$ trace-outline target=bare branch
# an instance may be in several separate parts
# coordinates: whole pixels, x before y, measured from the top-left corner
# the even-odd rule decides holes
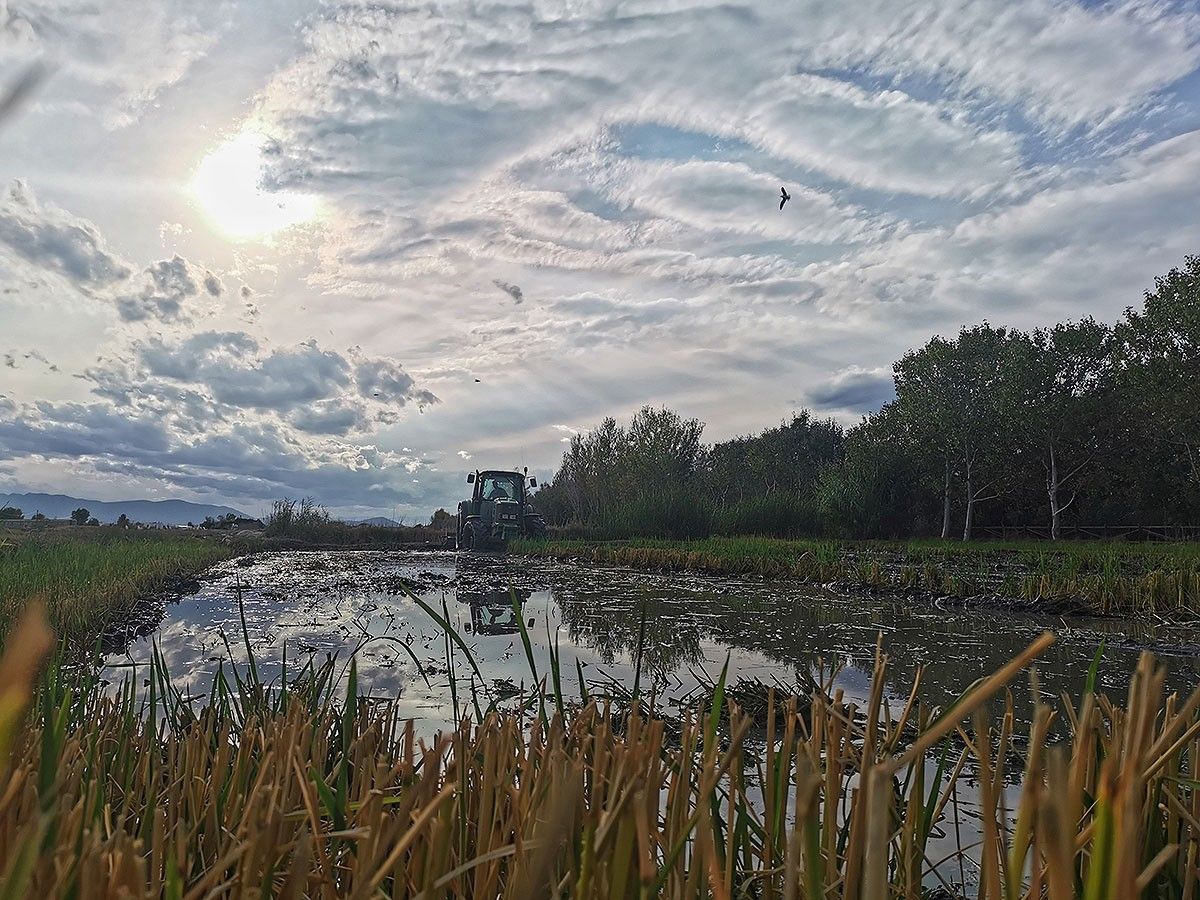
[[[1059,481],[1060,486],[1064,484],[1072,477],[1077,474],[1091,462],[1093,458],[1093,454],[1089,454],[1084,460],[1067,474],[1061,477]]]

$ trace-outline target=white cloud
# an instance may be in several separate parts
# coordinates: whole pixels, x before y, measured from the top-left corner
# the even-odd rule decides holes
[[[829,15],[818,0],[803,0],[790,11],[805,27],[795,32],[795,46],[816,66],[860,67],[890,75],[919,75],[941,79],[967,96],[974,94],[1023,107],[1027,113],[1053,124],[1071,125],[1108,121],[1146,103],[1151,96],[1194,70],[1200,62],[1200,12],[1191,4],[1130,0],[1094,5],[1058,0],[868,0],[838,7],[837,15]]]
[[[6,372],[0,444],[10,472],[36,473],[52,457],[61,471],[188,491],[317,494],[344,506],[451,501],[466,459],[553,463],[578,425],[661,401],[708,420],[710,437],[769,425],[798,397],[848,420],[888,396],[888,364],[908,347],[981,318],[1023,326],[1086,313],[1112,317],[1194,246],[1200,100],[1195,88],[1200,10],[1178,0],[865,0],[857,4],[626,0],[504,2],[453,0],[423,6],[354,0],[258,5],[12,0],[2,15],[13,62],[56,48],[63,66],[16,128],[28,183],[81,218],[19,186],[0,205],[0,328],[15,368]],[[270,137],[268,187],[317,195],[328,215],[303,243],[232,249],[185,202],[157,160],[202,155],[244,126]],[[246,43],[269,33],[271,21],[302,24],[247,59]],[[31,347],[86,377],[68,380],[24,359]],[[261,30],[231,41],[225,22],[253,19]],[[794,199],[778,210],[781,184]]]
[[[165,89],[176,82],[211,49],[229,17],[230,0],[220,0],[199,4],[178,0],[107,0],[99,4],[82,0],[12,0],[0,6],[0,51],[7,59],[40,57],[48,59],[56,72],[39,101],[44,105],[67,107],[86,115],[97,115],[110,127],[127,126],[137,120]]]

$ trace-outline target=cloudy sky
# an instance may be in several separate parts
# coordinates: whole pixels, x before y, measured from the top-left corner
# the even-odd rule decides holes
[[[647,403],[666,404],[707,421],[710,441],[777,423],[802,405],[851,423],[890,397],[890,363],[908,348],[981,319],[1024,327],[1087,314],[1113,319],[1159,274],[1200,248],[1200,8],[1194,0],[1096,3],[1061,0],[513,0],[210,0],[0,0],[0,79],[10,85],[37,60],[47,73],[30,100],[0,126],[0,490],[54,490],[102,499],[180,497],[261,510],[273,497],[311,495],[345,515],[398,512],[412,521],[458,498],[467,467],[524,465],[548,477],[572,431]],[[780,184],[794,197],[780,213]]]

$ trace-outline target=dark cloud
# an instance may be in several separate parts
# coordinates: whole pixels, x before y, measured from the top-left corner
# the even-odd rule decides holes
[[[360,358],[355,366],[355,378],[360,396],[372,398],[386,405],[403,406],[410,402],[415,402],[419,407],[437,403],[439,399],[429,391],[416,388],[413,378],[398,364],[391,360]]]
[[[132,418],[104,403],[81,404],[40,402],[35,405],[6,410],[0,418],[0,447],[10,456],[38,455],[47,458],[74,458],[138,456],[144,458],[167,451],[171,444],[165,423],[160,420]]]
[[[128,277],[131,271],[128,265],[110,251],[95,225],[53,206],[40,204],[33,193],[23,182],[17,181],[10,188],[7,196],[0,204],[0,243],[22,259],[36,267],[56,273],[86,291],[98,290],[114,286]]]
[[[314,339],[289,347],[268,348],[246,332],[208,331],[173,340],[157,337],[132,344],[130,357],[106,361],[86,372],[96,394],[118,405],[178,417],[177,428],[184,430],[237,420],[251,413],[279,416],[279,421],[307,434],[338,435],[367,432],[375,423],[395,423],[398,409],[412,402],[421,407],[438,402],[431,392],[420,387],[396,360],[368,357],[356,348],[349,356],[322,348]]]
[[[213,273],[206,270],[204,277],[204,286],[209,295],[214,297],[218,297],[224,292],[224,286],[220,279]]]
[[[339,353],[321,349],[314,340],[291,347],[263,352],[258,341],[244,332],[202,332],[173,343],[157,337],[137,347],[137,357],[149,375],[190,383],[206,389],[218,403],[238,408],[285,412],[303,404],[334,397],[349,387],[352,381],[349,362]]]
[[[197,267],[180,256],[155,262],[139,273],[110,250],[96,226],[90,222],[49,204],[42,204],[23,182],[16,181],[0,205],[0,245],[34,269],[60,276],[85,295],[112,300],[122,320],[132,322],[150,320],[166,322],[188,322],[197,312],[195,300],[204,295],[215,299],[223,294],[224,287],[219,277],[211,271]]]
[[[523,302],[524,296],[522,289],[518,286],[501,280],[495,279],[493,284],[507,294],[513,299],[514,303],[519,305]]]
[[[193,318],[192,301],[201,296],[202,291],[212,297],[219,296],[223,289],[219,279],[210,272],[200,270],[178,255],[171,259],[155,262],[144,270],[141,277],[141,287],[117,295],[116,302],[119,314],[126,322],[154,319],[166,322],[187,322]]]
[[[874,412],[895,397],[894,383],[891,373],[885,370],[865,370],[851,368],[838,373],[826,381],[810,389],[807,394],[808,403],[818,410],[841,411],[857,413]]]
[[[260,420],[211,429],[195,437],[174,434],[170,422],[162,417],[116,409],[106,403],[18,405],[0,397],[0,458],[38,457],[79,462],[98,472],[169,483],[181,489],[266,500],[284,496],[311,496],[333,505],[383,506],[421,504],[430,488],[413,485],[414,472],[428,478],[431,487],[444,480],[440,474],[426,471],[427,463],[418,457],[320,439],[311,444],[301,441],[284,423]]]
[[[309,434],[346,435],[350,433],[366,431],[370,423],[365,407],[360,404],[338,400],[325,400],[300,407],[289,416],[288,421],[299,430]]]

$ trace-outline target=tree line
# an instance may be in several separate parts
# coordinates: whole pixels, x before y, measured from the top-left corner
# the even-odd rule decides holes
[[[70,516],[70,521],[75,525],[99,526],[99,520],[92,516],[86,508],[81,508],[74,509]],[[25,516],[21,508],[9,505],[0,507],[0,520],[19,521],[24,520]],[[30,521],[42,522],[47,521],[47,517],[39,511],[30,516]],[[131,524],[126,516],[122,514],[117,524],[127,526]]]
[[[624,426],[612,418],[573,438],[555,477],[534,498],[547,521],[598,535],[698,537],[713,533],[828,534],[867,537],[930,535],[968,539],[980,525],[1045,525],[1057,539],[1065,523],[1093,525],[1200,525],[1200,256],[1189,256],[1183,265],[1156,279],[1139,308],[1129,308],[1115,325],[1089,318],[1026,331],[983,323],[962,329],[954,338],[934,337],[893,364],[895,399],[848,429],[806,411],[761,433],[705,445],[702,422],[667,409],[643,408]]]

